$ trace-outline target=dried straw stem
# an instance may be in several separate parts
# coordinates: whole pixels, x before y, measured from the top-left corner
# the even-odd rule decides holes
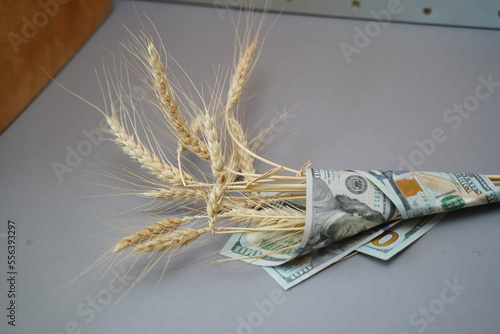
[[[225,196],[222,211],[229,211],[235,208],[242,208],[257,209],[274,204],[275,205],[284,201],[278,197],[266,198],[259,196],[252,195],[248,197],[244,196],[246,197]]]
[[[305,224],[305,214],[302,212],[293,208],[265,208],[258,210],[239,207],[241,208],[235,208],[221,215],[221,217],[227,218],[235,221],[251,223],[253,228],[261,228],[267,226],[272,226],[276,227],[279,225],[283,227],[286,225],[288,227],[296,227],[302,231]]]
[[[158,199],[169,200],[173,199],[179,201],[204,202],[209,194],[209,190],[201,188],[179,187],[171,187],[167,188],[162,188],[150,190],[146,192],[139,193],[138,195],[145,197]]]

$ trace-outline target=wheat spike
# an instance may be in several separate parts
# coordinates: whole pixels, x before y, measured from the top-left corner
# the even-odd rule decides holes
[[[194,119],[193,119],[189,125],[190,132],[194,135],[197,136],[202,128],[204,120],[204,114],[197,114]],[[182,152],[186,150],[187,150],[187,148],[183,146],[182,141],[178,141],[178,152]]]
[[[171,89],[169,82],[165,73],[164,68],[157,50],[152,41],[149,40],[147,44],[147,49],[148,55],[146,58],[153,80],[153,86],[157,97],[160,103],[163,113],[182,146],[183,147],[188,149],[199,156],[201,158],[207,161],[210,159],[206,146],[190,129],[188,123],[179,110]]]
[[[235,145],[234,149],[236,152],[238,162],[242,173],[255,174],[254,159],[252,155],[248,154],[249,146],[247,137],[240,123],[231,111],[231,110],[239,101],[245,84],[252,70],[254,58],[257,47],[257,42],[255,39],[240,55],[231,80],[225,109],[226,123],[234,140],[236,140],[244,148]]]
[[[116,246],[113,250],[113,252],[118,252],[123,250],[134,246],[144,242],[153,238],[156,236],[161,235],[176,229],[183,223],[196,219],[198,217],[185,217],[181,218],[175,217],[166,218],[158,222],[154,222],[151,226],[147,226],[129,236],[123,238],[118,242]]]
[[[209,224],[210,230],[214,233],[215,228],[215,224],[217,216],[223,209],[223,203],[229,184],[230,177],[230,173],[226,170],[224,170],[221,175],[216,181],[213,186],[208,198],[207,203],[207,214],[209,218]]]
[[[208,150],[210,158],[210,164],[213,174],[215,178],[220,178],[225,168],[224,155],[223,157],[221,143],[219,142],[218,133],[215,122],[216,122],[216,117],[208,114],[208,111],[205,116],[204,127],[204,135],[206,139],[207,145]]]
[[[210,231],[210,228],[196,229],[190,228],[186,228],[182,230],[177,230],[165,235],[163,235],[156,237],[150,241],[139,245],[134,248],[134,251],[139,252],[151,252],[153,251],[160,252],[184,246],[191,242],[195,240],[201,235],[205,233]]]
[[[141,165],[141,167],[147,170],[161,180],[175,185],[179,185],[183,184],[181,174],[179,169],[173,166],[164,163],[151,151],[147,148],[141,142],[128,132],[115,115],[110,116],[105,116],[111,133],[115,137],[114,141],[121,147],[125,154],[129,155],[134,160],[138,161]],[[189,181],[193,181],[193,177],[187,173],[183,173],[184,180]]]
[[[238,103],[240,98],[242,94],[243,88],[250,74],[253,67],[254,62],[254,58],[257,48],[257,42],[255,39],[240,55],[231,80],[227,99],[226,110],[227,110],[233,107]]]

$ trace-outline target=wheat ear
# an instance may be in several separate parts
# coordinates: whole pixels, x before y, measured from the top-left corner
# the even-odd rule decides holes
[[[207,213],[209,220],[209,227],[213,234],[214,233],[216,220],[218,214],[223,210],[224,206],[224,198],[227,192],[231,175],[229,171],[224,170],[219,178],[217,178],[212,188],[207,201]]]
[[[281,166],[254,153],[251,149],[244,130],[232,111],[233,107],[238,104],[244,87],[255,64],[256,60],[258,32],[254,36],[251,43],[247,43],[250,37],[246,36],[245,41],[242,45],[247,45],[246,48],[240,48],[240,54],[231,79],[227,100],[225,107],[225,119],[228,132],[234,144],[234,150],[237,154],[241,171],[245,174],[255,174],[254,159],[257,158],[261,161],[275,167],[283,167],[283,169],[294,174],[298,173],[298,171],[287,167]]]
[[[157,97],[160,102],[162,112],[166,118],[168,123],[177,137],[182,146],[188,149],[203,159],[209,161],[210,157],[205,144],[190,130],[188,123],[179,110],[178,106],[172,93],[172,91],[157,50],[152,41],[147,41],[147,55],[146,60],[149,67],[148,69],[151,73],[153,81],[153,86]]]
[[[240,148],[237,144],[234,148],[239,165],[240,168],[243,173],[253,174],[255,173],[254,162],[254,158],[248,153],[249,145],[247,137],[240,122],[235,117],[231,110],[239,101],[245,84],[250,74],[253,67],[253,62],[257,46],[257,41],[253,41],[239,56],[238,61],[231,79],[225,110],[226,123],[233,137],[244,148]]]
[[[196,219],[198,217],[185,217],[181,218],[175,217],[170,218],[166,218],[158,222],[153,223],[151,226],[147,226],[129,236],[120,239],[116,246],[113,250],[115,253],[123,250],[137,245],[158,236],[174,230],[178,228],[182,224],[188,221]]]
[[[225,168],[225,164],[224,157],[222,151],[222,146],[219,140],[218,132],[216,126],[216,116],[211,115],[207,112],[205,116],[204,125],[203,127],[210,159],[210,164],[213,174],[215,178],[220,178]]]
[[[125,154],[129,155],[134,160],[138,161],[142,167],[161,180],[175,185],[179,185],[183,184],[182,177],[187,181],[193,181],[193,177],[186,173],[181,174],[179,169],[173,166],[164,163],[138,139],[131,135],[120,122],[115,114],[111,116],[106,116],[106,120],[108,124],[110,133],[115,137],[114,141],[121,147]]]
[[[189,125],[190,132],[194,135],[197,136],[201,130],[204,122],[204,114],[201,113],[196,115]],[[185,151],[187,148],[183,146],[181,141],[179,141],[178,144],[178,153]]]
[[[145,243],[139,245],[134,248],[134,251],[139,252],[151,252],[153,251],[160,252],[184,246],[191,242],[195,240],[201,235],[205,233],[210,231],[210,228],[196,229],[190,228],[186,228],[182,230],[177,230],[168,234],[159,236]]]

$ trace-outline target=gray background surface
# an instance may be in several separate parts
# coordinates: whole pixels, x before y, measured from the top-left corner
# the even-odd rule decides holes
[[[125,211],[139,207],[145,201],[131,196],[98,196],[117,193],[96,183],[120,185],[117,181],[92,174],[109,165],[137,168],[111,141],[91,145],[86,156],[59,180],[52,166],[55,161],[64,164],[68,151],[88,140],[84,133],[97,128],[103,116],[52,82],[0,137],[0,269],[1,333],[421,333],[498,333],[500,300],[498,255],[500,251],[499,204],[449,214],[445,220],[402,254],[387,263],[361,255],[331,267],[280,296],[281,289],[261,268],[237,263],[212,264],[213,252],[221,248],[227,238],[214,238],[173,263],[199,262],[170,270],[163,277],[161,264],[118,303],[114,303],[124,294],[117,290],[92,300],[113,276],[94,270],[69,284],[124,234],[119,223],[132,221]],[[399,169],[402,159],[413,160],[413,170],[499,173],[500,86],[467,117],[460,117],[460,124],[444,120],[448,109],[473,99],[480,76],[500,83],[500,31],[397,24],[393,23],[381,28],[348,62],[342,51],[341,42],[355,46],[356,30],[366,28],[367,21],[281,15],[270,30],[259,61],[244,93],[249,98],[239,111],[248,127],[268,127],[280,111],[292,109],[285,128],[277,128],[263,154],[281,163],[299,168],[308,159],[317,167],[335,169]],[[102,107],[101,97],[94,70],[113,65],[111,54],[120,54],[119,44],[128,39],[123,24],[136,33],[143,11],[154,22],[169,53],[182,65],[195,83],[213,82],[214,65],[230,66],[233,54],[234,29],[226,9],[140,2],[117,1],[112,15],[55,79],[63,86]],[[15,329],[7,324],[7,261],[5,234],[8,219],[17,222],[17,319]],[[444,130],[447,139],[422,154],[417,142],[428,141],[436,127]],[[443,291],[449,295],[446,282],[457,282],[461,287],[452,303],[443,303]],[[268,15],[266,27],[274,21],[275,14]],[[109,265],[116,271],[121,264]]]

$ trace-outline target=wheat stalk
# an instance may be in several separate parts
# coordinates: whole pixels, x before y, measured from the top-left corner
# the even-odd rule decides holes
[[[271,207],[259,209],[257,210],[249,208],[235,207],[235,208],[221,215],[221,217],[244,223],[250,223],[253,227],[258,228],[266,226],[282,226],[297,227],[302,230],[305,223],[305,214],[299,210],[292,208],[287,208]]]
[[[209,190],[201,188],[177,187],[164,187],[166,188],[152,189],[145,192],[137,193],[137,195],[144,197],[159,199],[168,200],[176,200],[182,202],[190,201],[193,202],[204,202],[209,194]]]

